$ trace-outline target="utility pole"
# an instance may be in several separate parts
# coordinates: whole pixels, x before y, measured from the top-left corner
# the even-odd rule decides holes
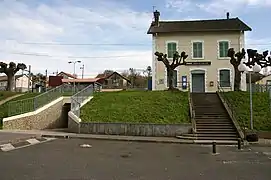
[[[82,71],[82,80],[84,76],[84,63],[81,68],[80,66],[80,68]]]
[[[46,68],[45,73],[45,91],[47,91],[47,78],[48,72]]]
[[[29,65],[28,76],[28,93],[30,91],[30,87],[31,73],[31,65]]]

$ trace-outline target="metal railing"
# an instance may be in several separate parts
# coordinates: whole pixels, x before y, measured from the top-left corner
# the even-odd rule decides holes
[[[220,94],[222,98],[221,99],[225,105],[226,104],[228,107],[229,113],[230,113],[229,115],[233,118],[237,120],[239,125],[243,132],[244,132],[244,131],[246,127],[244,122],[242,120],[241,123],[238,119],[236,110],[237,106],[236,108],[234,101],[233,103],[232,100],[227,96],[228,88],[223,87],[221,86],[219,81],[218,80],[217,85],[218,93]],[[232,87],[232,83],[230,86]],[[226,92],[225,90],[226,88]]]
[[[64,84],[62,85],[51,89],[37,96],[25,99],[14,101],[12,101],[8,102],[8,116],[13,116],[25,113],[34,111],[53,101],[62,96],[66,94],[71,96],[75,93],[72,91],[72,87],[73,86]]]
[[[90,85],[80,91],[72,96],[71,99],[71,111],[78,117],[80,117],[80,109],[82,105],[82,103],[86,100],[91,96],[92,96],[95,91],[99,91],[99,86],[97,83],[96,86],[92,84],[93,85]]]
[[[192,127],[192,132],[193,134],[197,132],[196,127],[195,115],[195,111],[192,96],[191,98],[190,86],[188,82],[188,89],[187,87],[188,91],[188,99],[189,101],[190,115]]]
[[[252,92],[269,92],[270,88],[271,90],[271,85],[263,84],[254,84],[253,82],[252,87]],[[247,91],[249,92],[250,91],[249,84],[247,84]]]

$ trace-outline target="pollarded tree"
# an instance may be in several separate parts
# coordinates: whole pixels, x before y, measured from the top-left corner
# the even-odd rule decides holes
[[[234,79],[234,91],[240,91],[241,73],[243,73],[238,70],[238,67],[243,59],[245,58],[246,53],[244,48],[239,52],[235,53],[234,49],[232,48],[231,47],[228,51],[228,57],[230,57],[230,63],[233,65],[234,69],[235,76]],[[247,49],[248,61],[243,63],[247,66],[247,67],[252,68],[255,63],[256,63],[262,67],[263,68],[270,66],[271,66],[271,56],[267,57],[268,55],[268,51],[265,51],[261,54],[257,53],[257,50],[249,49]],[[265,77],[258,73],[259,74],[253,74],[252,77],[253,82],[255,82],[262,79],[263,77]]]
[[[177,52],[174,53],[172,62],[169,61],[167,57],[167,54],[164,54],[159,52],[155,52],[156,57],[157,55],[157,60],[163,62],[167,70],[168,79],[169,85],[169,90],[173,90],[176,89],[173,84],[174,78],[173,73],[174,75],[174,70],[179,66],[187,64],[186,63],[185,59],[186,60],[188,56],[185,52],[182,52],[181,55]]]
[[[239,66],[242,60],[243,59],[244,59],[246,53],[244,48],[239,52],[235,53],[234,49],[232,48],[231,47],[228,51],[228,57],[232,58],[230,59],[230,63],[233,65],[234,69],[234,91],[240,91],[241,76],[241,72],[238,70],[238,66]]]
[[[6,75],[8,79],[7,86],[6,90],[9,91],[13,91],[14,83],[14,77],[16,73],[20,70],[25,70],[27,68],[25,64],[21,63],[18,63],[17,66],[14,62],[10,62],[9,64],[2,62],[0,62],[0,73],[2,73],[6,74]]]

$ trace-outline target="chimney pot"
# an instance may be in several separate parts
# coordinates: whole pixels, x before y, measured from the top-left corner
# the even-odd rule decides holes
[[[156,10],[156,11],[153,12],[154,18],[154,22],[155,26],[159,26],[159,22],[160,12]]]

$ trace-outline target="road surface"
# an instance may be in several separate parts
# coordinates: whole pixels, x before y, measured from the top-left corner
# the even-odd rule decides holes
[[[258,148],[247,149],[240,151],[235,147],[218,147],[217,152],[220,154],[212,155],[210,146],[206,146],[179,144],[168,144],[146,143],[129,142],[80,139],[57,139],[52,141],[39,144],[6,152],[0,152],[0,180],[29,180],[33,179],[38,180],[79,180],[79,179],[92,180],[188,180],[271,180],[271,155],[262,152],[271,150],[267,148],[260,149]],[[86,143],[85,147],[81,146]]]

